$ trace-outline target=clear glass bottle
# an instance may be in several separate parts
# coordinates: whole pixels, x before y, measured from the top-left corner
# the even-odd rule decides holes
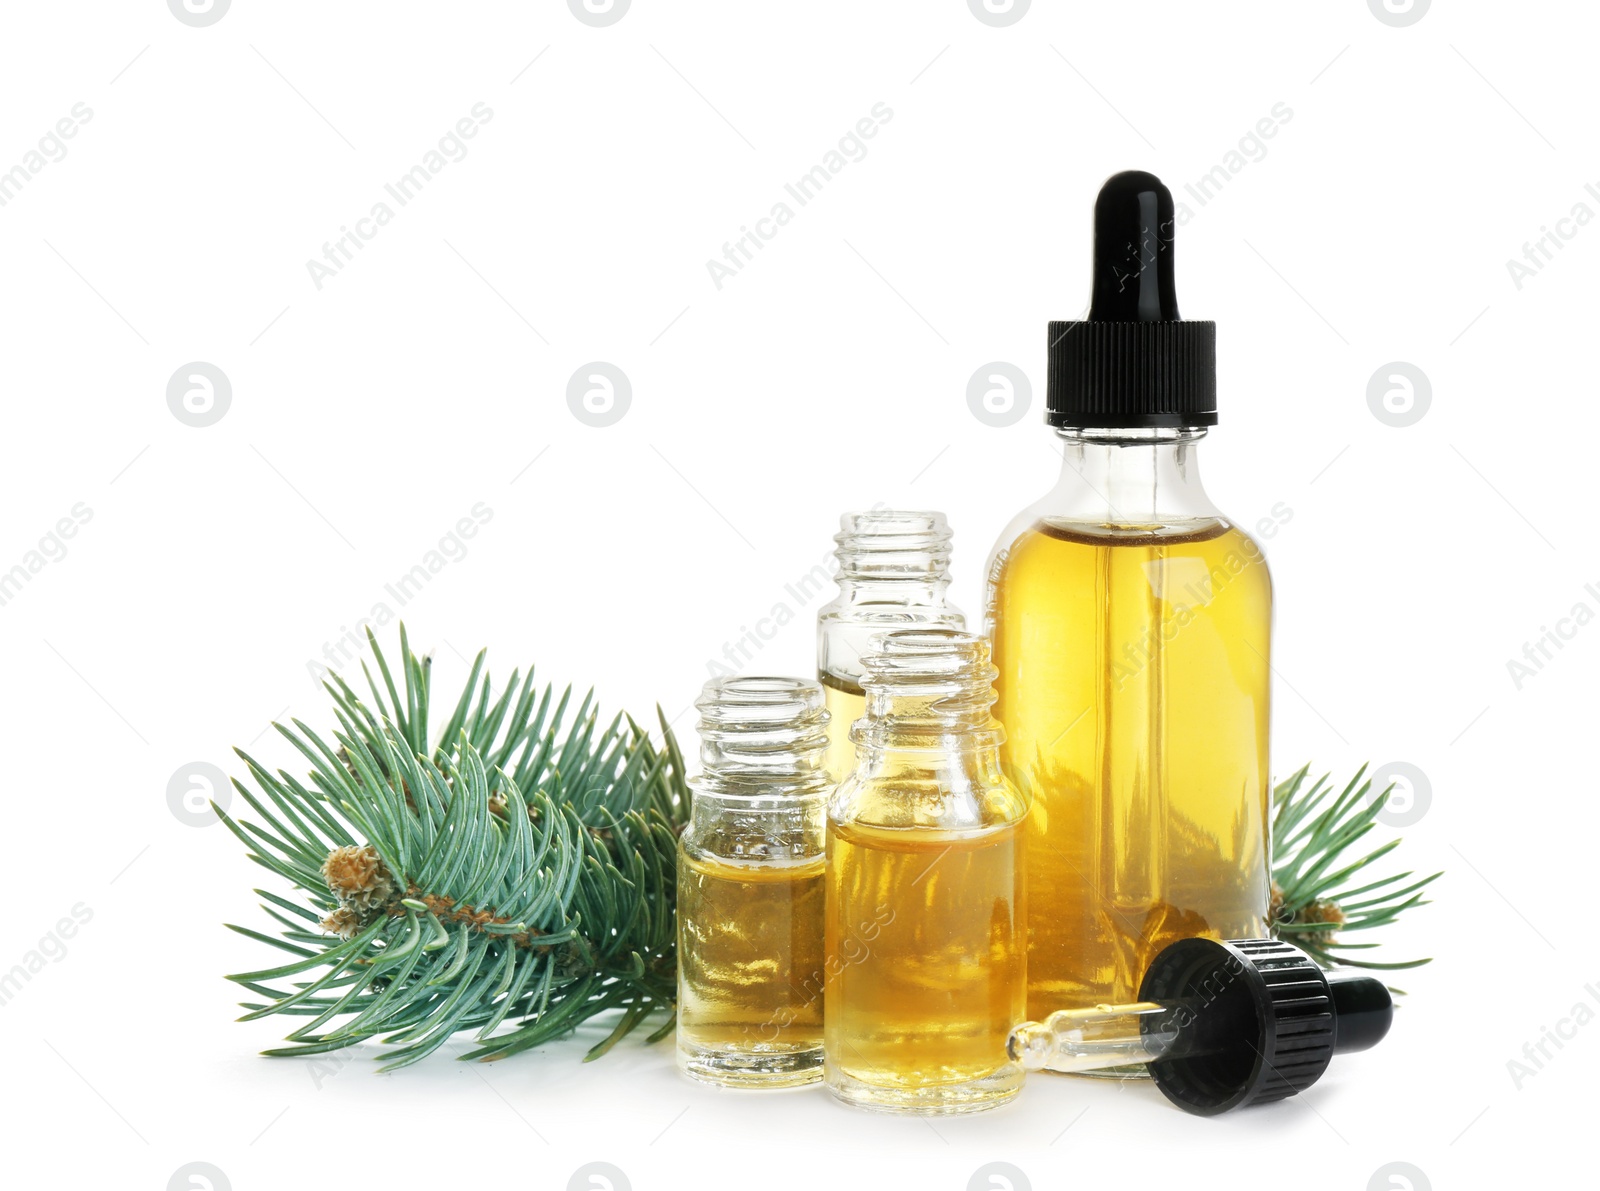
[[[1208,500],[1198,473],[1197,444],[1216,420],[1215,323],[1180,319],[1173,282],[1173,204],[1169,191],[1149,173],[1129,172],[1109,178],[1097,200],[1093,300],[1087,320],[1050,323],[1048,419],[1061,440],[1063,461],[1058,485],[1003,532],[987,569],[986,618],[998,670],[996,714],[1007,730],[1002,762],[1028,798],[1029,1015],[1135,1001],[1143,972],[1161,948],[1180,937],[1246,938],[1264,935],[1270,890],[1268,730],[1272,587],[1260,547]]]
[[[676,1033],[679,1068],[691,1077],[725,1086],[777,1088],[816,1082],[822,1074],[825,811],[831,785],[822,766],[828,741],[822,688],[811,680],[782,677],[724,677],[707,682],[699,699],[702,773],[691,782],[691,813],[678,850],[679,989]]]
[[[987,613],[999,675],[996,714],[1006,726],[1006,771],[1029,795],[1030,1015],[1134,999],[1142,974],[1158,950],[1181,937],[1244,938],[1264,934],[1270,887],[1267,850],[1270,579],[1260,547],[1210,503],[1201,487],[1194,450],[1204,428],[1061,431],[1065,458],[1058,486],[1005,531],[989,569]]]
[[[842,514],[836,547],[838,596],[818,614],[818,677],[825,690],[830,718],[827,769],[832,781],[842,781],[853,767],[854,753],[850,738],[851,725],[863,714],[862,656],[874,636],[888,631],[922,625],[964,630],[965,614],[948,602],[951,531],[942,512],[876,510]]]
[[[894,631],[879,638],[864,660],[865,714],[852,728],[857,767],[829,801],[825,1035],[826,1084],[846,1103],[886,1111],[944,1114],[981,1110],[1010,1100],[1021,1087],[1023,1072],[1007,1055],[1007,1037],[1025,1007],[1025,953],[1021,827],[1026,804],[1001,771],[998,752],[1003,733],[990,711],[994,698],[988,643],[978,636],[944,629]]]

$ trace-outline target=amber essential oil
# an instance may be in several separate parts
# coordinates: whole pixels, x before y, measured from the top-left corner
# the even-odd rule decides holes
[[[829,715],[826,766],[830,779],[836,783],[848,776],[854,765],[854,747],[850,740],[850,730],[855,721],[863,716],[865,708],[865,693],[858,683],[848,678],[823,672],[818,677],[824,692],[825,705]]]
[[[699,699],[702,773],[690,782],[692,814],[679,843],[677,871],[678,955],[677,1057],[680,1070],[693,1078],[730,1087],[781,1088],[819,1081],[823,1059],[825,809],[831,787],[822,768],[827,739],[822,689],[814,681],[792,678],[728,677],[709,681]]]
[[[840,960],[830,988],[840,1007],[828,1019],[828,1043],[840,1085],[911,1106],[939,1098],[945,1089],[964,1089],[960,1103],[979,1108],[1009,1091],[1009,1073],[995,1079],[999,1049],[1024,1008],[1025,952],[1017,899],[1021,842],[1017,825],[962,832],[923,831],[846,825],[835,828],[830,837],[828,862],[834,873],[827,932],[829,952]]]
[[[1160,527],[1066,525],[1040,522],[1010,546],[991,591],[991,621],[1000,680],[996,714],[1006,726],[1006,770],[1033,799],[1028,821],[1030,931],[1029,1014],[1039,1018],[1057,1009],[1136,1000],[1142,975],[1158,951],[1182,937],[1249,938],[1263,933],[1269,881],[1266,852],[1270,581],[1256,543],[1219,518]]]
[[[866,708],[852,730],[857,766],[830,800],[828,820],[825,1034],[826,1083],[835,1096],[851,1105],[884,1111],[937,1114],[969,1112],[1000,1105],[1018,1093],[1023,1073],[1006,1052],[1007,1036],[1025,1010],[1026,964],[1021,795],[1001,774],[997,747],[1003,734],[991,715],[993,671],[984,639],[952,630],[926,629],[886,633],[864,657]]]
[[[678,908],[681,923],[678,1043],[687,1065],[717,1077],[717,1082],[771,1086],[816,1080],[822,1045],[823,939],[820,931],[825,897],[823,857],[787,864],[742,865],[718,859],[684,856],[679,864]],[[759,1055],[758,1070],[750,1070],[750,1054]]]

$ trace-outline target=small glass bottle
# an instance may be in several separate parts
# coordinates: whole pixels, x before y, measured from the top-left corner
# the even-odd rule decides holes
[[[827,768],[832,781],[841,782],[853,767],[854,753],[850,738],[851,725],[863,714],[862,656],[874,636],[895,629],[923,626],[965,629],[964,614],[948,602],[951,532],[944,515],[938,512],[873,510],[842,514],[836,547],[838,596],[818,614],[818,677],[825,690],[830,717]]]
[[[853,1105],[886,1111],[949,1114],[986,1109],[1013,1098],[1021,1086],[1023,1070],[1007,1056],[1007,1036],[1026,1006],[1022,828],[1024,800],[1001,773],[998,748],[1004,733],[989,712],[995,696],[987,641],[945,628],[886,633],[863,659],[866,709],[852,730],[857,766],[829,803],[825,1029],[826,1084],[836,1097]]]
[[[811,680],[780,677],[725,677],[708,681],[699,699],[702,774],[690,782],[691,815],[678,850],[679,987],[676,1034],[679,1068],[691,1077],[724,1086],[774,1088],[817,1082],[822,1068],[825,810],[830,784],[823,769],[827,718],[821,686]]]

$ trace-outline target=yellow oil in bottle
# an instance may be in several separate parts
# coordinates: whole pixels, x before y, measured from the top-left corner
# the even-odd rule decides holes
[[[968,1111],[1010,1098],[1020,1084],[1023,1072],[1009,1062],[1005,1044],[1011,1027],[1023,1019],[1025,944],[1016,898],[1022,854],[1019,823],[959,832],[829,823],[827,945],[830,959],[826,1054],[829,1086],[846,1098],[875,1107],[917,1107],[920,1095],[933,1104],[943,1086],[968,1085],[963,1103],[941,1102],[938,1111]]]
[[[1055,1010],[1136,1000],[1141,974],[1157,952],[1180,936],[1255,937],[1264,930],[1270,883],[1265,841],[1268,810],[1268,714],[1271,584],[1259,547],[1225,520],[1209,518],[1177,525],[1138,527],[1039,522],[997,559],[988,596],[999,699],[994,712],[1007,731],[1001,754],[1008,773],[1027,797],[1028,1015],[1039,1020]]]
[[[823,1036],[825,861],[821,855],[796,863],[735,864],[680,851],[678,871],[679,970],[678,1041],[680,1064],[692,1074],[711,1076],[721,1083],[778,1086],[819,1080]]]
[[[830,781],[836,783],[843,781],[854,767],[855,751],[849,736],[850,729],[854,722],[865,714],[865,693],[861,687],[848,679],[825,673],[819,673],[818,678],[824,692],[825,705],[830,717],[827,728],[828,747],[825,759],[825,768]]]

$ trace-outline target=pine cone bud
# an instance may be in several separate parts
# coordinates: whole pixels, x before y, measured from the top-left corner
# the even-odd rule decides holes
[[[342,846],[329,853],[322,866],[322,872],[330,890],[339,901],[341,908],[350,908],[362,915],[382,909],[397,895],[394,881],[375,848],[368,846]]]

